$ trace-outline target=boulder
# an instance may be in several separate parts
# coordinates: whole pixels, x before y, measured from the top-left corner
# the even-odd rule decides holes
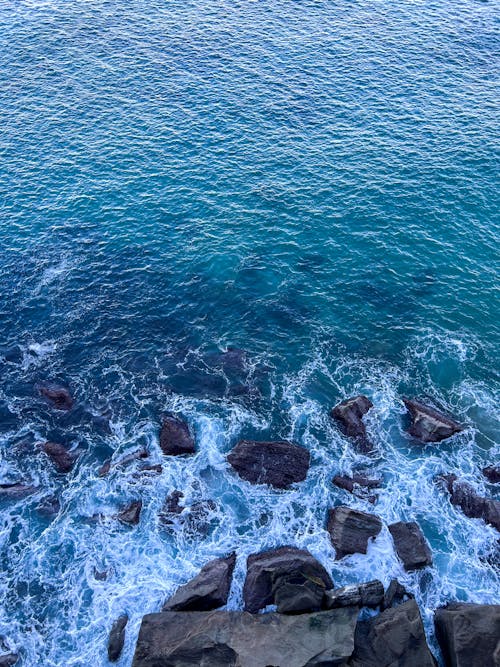
[[[311,614],[291,616],[276,613],[252,614],[237,611],[187,612],[165,612],[143,616],[132,667],[201,667],[324,667],[336,665],[345,665],[353,650],[355,625],[358,612],[358,608],[343,608]]]
[[[336,551],[336,559],[338,560],[349,554],[359,553],[366,554],[369,539],[374,538],[380,533],[382,526],[381,520],[375,515],[352,509],[346,506],[339,506],[329,510],[327,529],[330,534],[331,541]]]
[[[480,518],[500,532],[500,501],[480,496],[470,484],[458,480],[457,476],[453,474],[439,476],[439,480],[443,482],[450,496],[452,504],[459,507],[466,516],[470,518]]]
[[[62,386],[54,384],[39,387],[40,395],[47,399],[56,409],[67,411],[71,409],[74,404],[74,400],[68,389]]]
[[[35,493],[39,490],[39,487],[34,486],[24,483],[8,483],[4,484],[0,484],[0,499],[4,498],[13,500],[22,498],[26,497]]]
[[[18,662],[19,658],[18,654],[13,653],[9,653],[9,654],[0,655],[0,667],[13,667]]]
[[[350,667],[436,667],[436,663],[428,647],[418,606],[414,600],[410,600],[394,608],[386,610],[374,617],[357,623],[355,635],[355,648],[352,657],[348,663]]]
[[[130,525],[136,525],[139,523],[140,515],[142,508],[142,500],[132,502],[121,510],[116,517],[120,522]]]
[[[51,460],[58,472],[63,473],[68,473],[72,470],[78,455],[69,451],[61,444],[53,442],[44,442],[41,447],[43,450]]]
[[[125,637],[125,629],[128,622],[128,615],[122,615],[114,621],[108,639],[108,645],[107,649],[109,661],[116,662],[120,656],[123,648]]]
[[[281,603],[281,609],[287,613],[300,611],[301,603],[299,599],[302,593],[306,609],[316,590],[316,594],[322,598],[324,591],[333,588],[333,583],[331,577],[322,565],[306,550],[288,546],[250,555],[247,560],[247,573],[243,589],[243,598],[246,611],[254,613],[271,604]],[[295,607],[292,603],[293,597],[296,602]],[[281,586],[286,588],[280,592]]]
[[[446,667],[498,667],[500,663],[500,605],[486,605],[466,603],[451,603],[445,607],[436,610],[434,617],[436,636],[445,660]]]
[[[327,609],[352,606],[359,606],[376,607],[382,605],[384,598],[384,588],[382,583],[378,580],[374,580],[366,583],[349,585],[325,592],[324,605]]]
[[[160,447],[165,455],[178,455],[193,454],[195,451],[195,443],[188,426],[186,422],[172,415],[168,415],[164,417],[160,434]]]
[[[382,607],[383,610],[391,608],[398,605],[407,600],[414,598],[413,594],[408,592],[397,579],[392,579],[385,592]]]
[[[363,419],[364,415],[373,407],[373,403],[365,396],[359,395],[352,398],[346,399],[340,403],[331,410],[330,415],[338,424],[341,432],[352,439],[356,449],[362,453],[368,453],[373,450],[373,446],[369,441],[366,434],[366,428]]]
[[[500,466],[488,466],[484,467],[482,471],[484,475],[490,483],[495,483],[495,484],[500,482]]]
[[[422,532],[419,526],[416,522],[397,522],[387,526],[392,536],[397,554],[402,561],[406,571],[410,571],[422,568],[428,565],[432,565],[432,554],[429,545]]]
[[[227,460],[236,471],[241,478],[255,484],[267,484],[282,489],[288,488],[291,484],[302,481],[306,478],[309,467],[310,457],[309,451],[295,444],[285,441],[261,442],[241,440],[229,454]]]
[[[163,611],[208,611],[216,609],[226,604],[232,580],[232,576],[236,561],[236,554],[232,552],[230,556],[213,560],[204,566],[196,577],[178,589],[174,596],[167,601],[163,607]]]
[[[438,411],[416,400],[411,400],[403,397],[403,401],[410,415],[411,420],[411,424],[408,429],[408,433],[415,438],[420,440],[425,443],[432,442],[439,442],[465,429],[457,422]]]
[[[381,487],[383,482],[379,479],[369,478],[362,474],[354,474],[352,477],[344,475],[337,475],[332,479],[332,483],[336,486],[345,490],[357,497],[367,500],[372,503],[376,502],[377,495],[373,493],[370,493],[370,490]]]

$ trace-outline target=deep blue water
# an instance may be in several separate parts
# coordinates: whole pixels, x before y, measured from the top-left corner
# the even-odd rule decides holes
[[[160,609],[164,599],[211,558],[237,549],[238,561],[229,607],[239,608],[246,555],[284,542],[306,547],[332,571],[335,583],[398,577],[417,597],[432,642],[432,609],[450,599],[498,603],[500,584],[493,553],[499,534],[479,520],[466,519],[432,483],[439,471],[456,472],[483,493],[496,495],[480,474],[481,467],[498,459],[499,337],[498,264],[498,139],[499,5],[471,0],[454,2],[363,0],[343,3],[264,0],[258,2],[43,0],[0,2],[0,348],[21,347],[9,362],[0,354],[0,483],[25,478],[42,487],[37,495],[1,506],[0,636],[30,667],[107,665],[105,642],[112,620],[125,611],[130,618],[121,666],[129,666],[142,614]],[[326,509],[341,502],[379,514],[384,521],[419,520],[434,552],[434,567],[419,573],[403,573],[386,527],[367,553],[336,562],[325,528]],[[292,438],[312,450],[312,466],[306,482],[285,493],[247,484],[230,472],[224,454],[242,437]],[[470,428],[449,442],[422,448],[404,434],[403,394],[423,396],[453,413]],[[368,425],[379,451],[372,462],[363,460],[331,424],[327,412],[336,402],[361,391],[376,403]],[[205,535],[188,523],[168,533],[158,524],[158,511],[171,490],[182,489],[187,505],[211,498],[218,504]],[[198,454],[190,459],[165,460],[158,446],[159,418],[167,409],[183,413],[196,433]],[[385,485],[374,507],[332,486],[331,477],[362,464],[385,475]],[[164,473],[137,478],[137,463],[99,479],[100,463],[145,444]],[[50,437],[84,452],[70,476],[59,476],[33,444]],[[78,404],[70,414],[54,412],[37,396],[36,385],[49,379],[69,384]],[[128,530],[112,519],[88,522],[94,513],[113,514],[125,502],[141,497],[144,505],[139,526]],[[36,507],[48,492],[60,494],[61,510],[53,521],[42,517]],[[228,346],[246,350],[246,356],[223,355]],[[109,571],[107,581],[96,581],[94,569]],[[102,426],[99,415],[110,417],[110,433]]]

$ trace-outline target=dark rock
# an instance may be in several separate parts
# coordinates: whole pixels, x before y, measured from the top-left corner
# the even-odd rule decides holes
[[[123,467],[132,462],[139,459],[143,459],[148,457],[148,451],[144,448],[140,448],[140,449],[124,455],[118,458],[113,463],[113,459],[108,459],[101,467],[98,472],[100,477],[106,476],[112,468],[118,468]]]
[[[111,468],[111,459],[107,459],[99,469],[98,472],[99,477],[103,477],[107,475],[109,472]]]
[[[67,450],[64,446],[59,443],[51,442],[45,442],[42,446],[42,450],[48,455],[58,472],[63,473],[67,473],[71,471],[76,461],[77,455]]]
[[[390,532],[394,541],[396,551],[403,564],[406,571],[410,571],[432,565],[432,554],[429,546],[419,526],[416,522],[397,522],[388,526]]]
[[[388,609],[400,604],[406,600],[414,598],[413,594],[409,593],[400,583],[397,579],[392,579],[384,595],[384,601],[383,599],[382,609]]]
[[[341,588],[328,591],[325,594],[324,604],[327,609],[352,606],[359,606],[376,607],[382,604],[384,599],[384,588],[382,583],[378,580],[374,580],[366,583],[349,585]]]
[[[358,610],[354,608],[345,608],[316,613],[291,616],[273,613],[255,615],[244,612],[213,611],[209,612],[165,612],[143,616],[132,667],[323,667],[345,665],[354,648],[354,631]]]
[[[93,574],[96,581],[106,581],[108,577],[108,573],[106,570],[100,571],[94,566],[93,570]]]
[[[500,663],[500,605],[485,605],[466,603],[451,603],[445,607],[436,610],[434,618],[436,634],[447,667],[498,667]]]
[[[142,474],[152,473],[153,474],[162,474],[163,470],[163,468],[161,464],[148,464],[146,465],[141,465],[139,469],[139,473]]]
[[[41,386],[39,390],[40,394],[48,400],[57,410],[70,410],[74,404],[74,400],[67,389],[59,385],[48,385],[46,386]]]
[[[4,498],[11,499],[18,499],[26,497],[35,493],[40,489],[37,487],[23,483],[7,483],[5,484],[0,484],[0,499]]]
[[[142,500],[132,502],[119,512],[116,518],[123,523],[130,525],[135,525],[139,523],[140,515],[142,508]]]
[[[292,593],[297,601],[301,590],[308,583],[307,590],[304,594],[305,599],[310,600],[311,583],[320,591],[322,596],[325,590],[333,588],[332,579],[323,566],[308,551],[289,546],[285,546],[272,550],[250,555],[247,560],[247,573],[243,590],[243,598],[246,611],[254,613],[270,604],[276,603],[276,597],[281,601],[282,609],[290,612]],[[280,586],[287,586],[283,594],[279,593]]]
[[[177,515],[181,513],[185,508],[180,505],[179,501],[184,497],[183,493],[175,489],[165,500],[164,504],[159,516],[161,522],[167,524],[172,522],[173,515]]]
[[[359,621],[356,627],[354,652],[348,664],[352,667],[435,667],[436,663],[428,647],[418,606],[414,600],[410,600],[392,609],[388,609],[365,621]]]
[[[123,647],[125,638],[125,629],[128,622],[128,615],[122,615],[115,620],[113,624],[109,635],[107,651],[108,651],[108,660],[115,663],[120,657]]]
[[[336,475],[331,482],[336,486],[345,490],[360,498],[367,500],[372,503],[376,501],[377,497],[376,494],[372,494],[369,490],[381,487],[383,482],[379,479],[373,479],[361,474],[355,474],[351,477],[343,475]]]
[[[464,430],[464,427],[457,422],[438,411],[433,408],[429,407],[418,401],[403,398],[403,401],[410,414],[412,422],[408,430],[409,434],[425,443],[432,442],[438,442]]]
[[[381,530],[382,526],[382,522],[377,516],[367,513],[352,509],[346,506],[339,506],[329,511],[327,528],[330,535],[332,544],[336,552],[336,559],[338,560],[349,554],[358,553],[367,554],[368,540],[377,536]]]
[[[60,503],[59,498],[55,495],[48,495],[41,499],[40,503],[37,506],[37,511],[42,515],[48,518],[52,518],[58,514],[60,510]]]
[[[338,424],[341,431],[347,436],[354,439],[354,444],[357,450],[363,453],[368,453],[373,450],[373,446],[369,441],[366,435],[366,428],[362,418],[373,406],[372,402],[365,396],[360,395],[344,400],[330,411],[330,415]]]
[[[174,596],[168,600],[162,611],[209,611],[219,608],[227,603],[233,572],[236,561],[236,554],[232,552],[230,556],[213,560],[204,566],[196,577],[178,589]]]
[[[306,477],[309,466],[310,458],[309,450],[287,441],[263,442],[241,440],[227,456],[228,461],[237,472],[240,477],[254,484],[268,484],[277,488],[286,489],[293,483],[303,481]]]
[[[0,656],[0,667],[11,667],[17,663],[19,659],[18,655],[14,653],[8,653],[10,654],[5,654]]]
[[[273,599],[279,613],[292,614],[320,611],[322,607],[325,589],[322,581],[314,577],[312,579],[299,570],[293,570],[273,577],[272,594]]]
[[[500,483],[500,466],[486,466],[482,471],[484,475],[490,483]]]
[[[160,446],[163,452],[168,455],[176,455],[193,454],[195,451],[195,445],[194,440],[190,433],[188,426],[185,422],[172,415],[168,415],[164,418],[160,434]]]
[[[23,358],[23,353],[21,348],[18,344],[8,348],[2,348],[0,351],[0,356],[3,357],[6,362],[13,363],[18,363],[22,362]]]
[[[468,518],[480,518],[500,532],[500,501],[479,496],[471,485],[462,481],[458,481],[457,476],[452,474],[448,474],[439,477],[438,479],[443,482],[450,496],[452,504],[459,507]]]

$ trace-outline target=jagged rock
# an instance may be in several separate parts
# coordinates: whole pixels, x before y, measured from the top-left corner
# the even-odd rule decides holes
[[[330,534],[332,544],[336,552],[336,559],[338,560],[349,554],[358,553],[367,554],[368,540],[377,536],[381,530],[382,526],[382,522],[377,516],[367,513],[352,509],[346,506],[339,506],[330,510],[329,509],[327,529]]]
[[[500,605],[485,605],[466,603],[451,603],[445,607],[436,610],[434,618],[436,634],[447,667],[498,667],[500,663]]]
[[[309,450],[287,441],[263,442],[241,440],[228,455],[227,460],[236,471],[240,477],[254,484],[268,484],[277,488],[286,489],[293,483],[303,481],[306,477],[309,467],[310,457]]]
[[[11,667],[17,663],[19,659],[18,655],[14,653],[8,653],[10,654],[5,654],[0,656],[0,667]]]
[[[404,599],[412,599],[414,598],[413,594],[409,593],[400,583],[397,579],[392,579],[385,592],[382,608],[384,610],[400,604],[406,600]]]
[[[4,498],[13,499],[18,499],[26,497],[35,493],[39,490],[39,488],[28,484],[22,483],[7,483],[0,485],[0,499]]]
[[[346,399],[332,409],[330,415],[339,425],[340,430],[348,437],[353,438],[353,442],[357,450],[363,453],[370,453],[373,449],[373,445],[369,441],[366,434],[366,428],[362,417],[373,407],[373,403],[365,396],[359,395],[352,398]]]
[[[325,590],[333,588],[332,579],[323,566],[308,551],[289,546],[285,546],[272,550],[250,555],[247,560],[247,573],[243,590],[243,598],[246,611],[254,613],[270,604],[276,603],[276,597],[281,604],[281,609],[287,613],[298,611],[300,606],[300,595],[307,583],[307,589],[304,593],[304,602],[307,608],[311,596],[308,591],[312,590],[314,595],[314,586],[321,592],[321,598]],[[281,586],[286,586],[285,590],[280,592]]]
[[[179,501],[184,497],[183,493],[175,489],[165,500],[163,507],[159,515],[160,522],[167,525],[171,524],[174,516],[180,514],[185,508],[180,505]]]
[[[42,446],[42,450],[47,454],[53,463],[57,471],[61,473],[68,473],[72,470],[78,455],[69,451],[59,443],[51,442],[45,442]]]
[[[123,648],[125,637],[125,629],[128,622],[128,615],[122,615],[115,620],[110,631],[108,642],[108,649],[107,647],[109,661],[116,662],[120,656]]]
[[[329,665],[345,665],[353,650],[353,640],[358,608],[345,608],[316,613],[291,616],[277,613],[259,614],[220,611],[204,612],[165,612],[143,616],[132,667],[182,667],[313,667],[325,667]]]
[[[403,397],[403,401],[410,414],[412,422],[408,430],[409,434],[425,443],[432,442],[438,442],[464,430],[464,427],[457,422],[434,409],[416,400],[411,400]]]
[[[456,475],[450,474],[441,476],[438,479],[444,483],[449,494],[452,504],[459,507],[468,518],[480,518],[500,532],[500,501],[479,496],[470,484],[458,480]]]
[[[378,479],[369,478],[361,474],[355,474],[351,477],[344,475],[337,475],[332,479],[332,483],[336,486],[343,489],[356,496],[365,499],[372,503],[376,501],[378,495],[370,493],[371,489],[382,487],[382,481]]]
[[[236,561],[236,554],[232,552],[230,556],[213,560],[204,566],[196,577],[178,589],[174,596],[167,601],[163,607],[163,611],[209,611],[219,608],[227,603],[234,568]]]
[[[116,518],[123,523],[130,525],[135,525],[139,523],[140,515],[142,508],[142,500],[132,502],[119,512]]]
[[[356,628],[354,653],[348,663],[350,667],[435,667],[436,663],[428,647],[418,606],[414,600],[410,600],[394,608],[382,612],[378,615],[367,620],[358,622]]]
[[[96,581],[106,581],[108,577],[108,573],[107,570],[99,571],[94,565],[93,570],[93,574]]]
[[[422,532],[419,526],[416,522],[397,522],[388,526],[390,532],[394,541],[396,551],[403,564],[406,571],[410,571],[432,565],[432,554],[429,545]]]
[[[176,455],[193,454],[195,451],[195,443],[193,438],[190,433],[187,423],[180,419],[172,415],[168,415],[164,417],[160,434],[160,447],[165,454],[170,455]]]
[[[39,389],[40,394],[48,400],[56,409],[68,411],[74,406],[74,400],[69,391],[64,387],[59,385],[51,384],[52,385],[41,386]]]
[[[384,588],[382,583],[378,580],[374,580],[366,583],[349,585],[338,589],[330,590],[325,593],[324,605],[327,609],[352,606],[359,606],[376,607],[382,604],[384,599]]]
[[[500,466],[486,466],[482,471],[484,475],[490,483],[500,483]]]

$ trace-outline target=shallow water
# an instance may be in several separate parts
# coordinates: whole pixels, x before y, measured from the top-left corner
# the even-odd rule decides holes
[[[0,547],[4,575],[0,583],[0,631],[8,648],[21,651],[24,666],[106,666],[106,637],[113,619],[125,611],[130,617],[122,666],[130,665],[141,615],[159,609],[166,598],[208,560],[236,548],[238,559],[229,608],[239,608],[247,554],[284,543],[306,547],[332,571],[335,584],[397,576],[417,597],[432,642],[432,609],[450,599],[499,602],[497,533],[479,520],[466,519],[432,483],[437,472],[455,472],[488,495],[498,494],[481,476],[481,467],[498,459],[498,121],[498,9],[494,2],[275,2],[244,3],[35,0],[0,4],[0,347],[21,349],[0,357],[0,482],[28,478],[42,489],[24,500],[1,502]],[[326,509],[340,502],[381,515],[384,521],[419,520],[432,546],[435,566],[420,573],[403,573],[386,527],[365,555],[336,561],[325,529]],[[310,449],[313,463],[306,482],[285,493],[247,484],[230,472],[224,455],[240,437],[292,438]],[[402,394],[423,396],[451,412],[470,428],[445,444],[423,447],[405,437]],[[356,392],[365,392],[376,404],[368,426],[378,449],[373,462],[356,454],[327,418],[331,405]],[[196,433],[198,453],[190,459],[164,459],[158,446],[159,418],[167,409],[182,412]],[[157,518],[166,494],[182,489],[186,506],[211,498],[218,504],[209,523],[190,521],[162,530]],[[361,465],[384,475],[385,483],[375,507],[332,486],[331,477]],[[98,478],[101,462],[144,444],[164,473],[136,476],[138,462]],[[48,437],[83,451],[69,476],[57,475],[33,444]],[[78,405],[70,414],[54,412],[37,396],[35,385],[48,379],[69,383]],[[122,504],[140,497],[144,504],[139,526],[128,529],[112,519],[88,521],[95,513],[113,515]],[[36,505],[51,492],[60,495],[61,509],[53,521],[40,515]],[[95,580],[94,569],[108,571],[107,581]],[[223,353],[229,346],[247,351],[245,355]]]

